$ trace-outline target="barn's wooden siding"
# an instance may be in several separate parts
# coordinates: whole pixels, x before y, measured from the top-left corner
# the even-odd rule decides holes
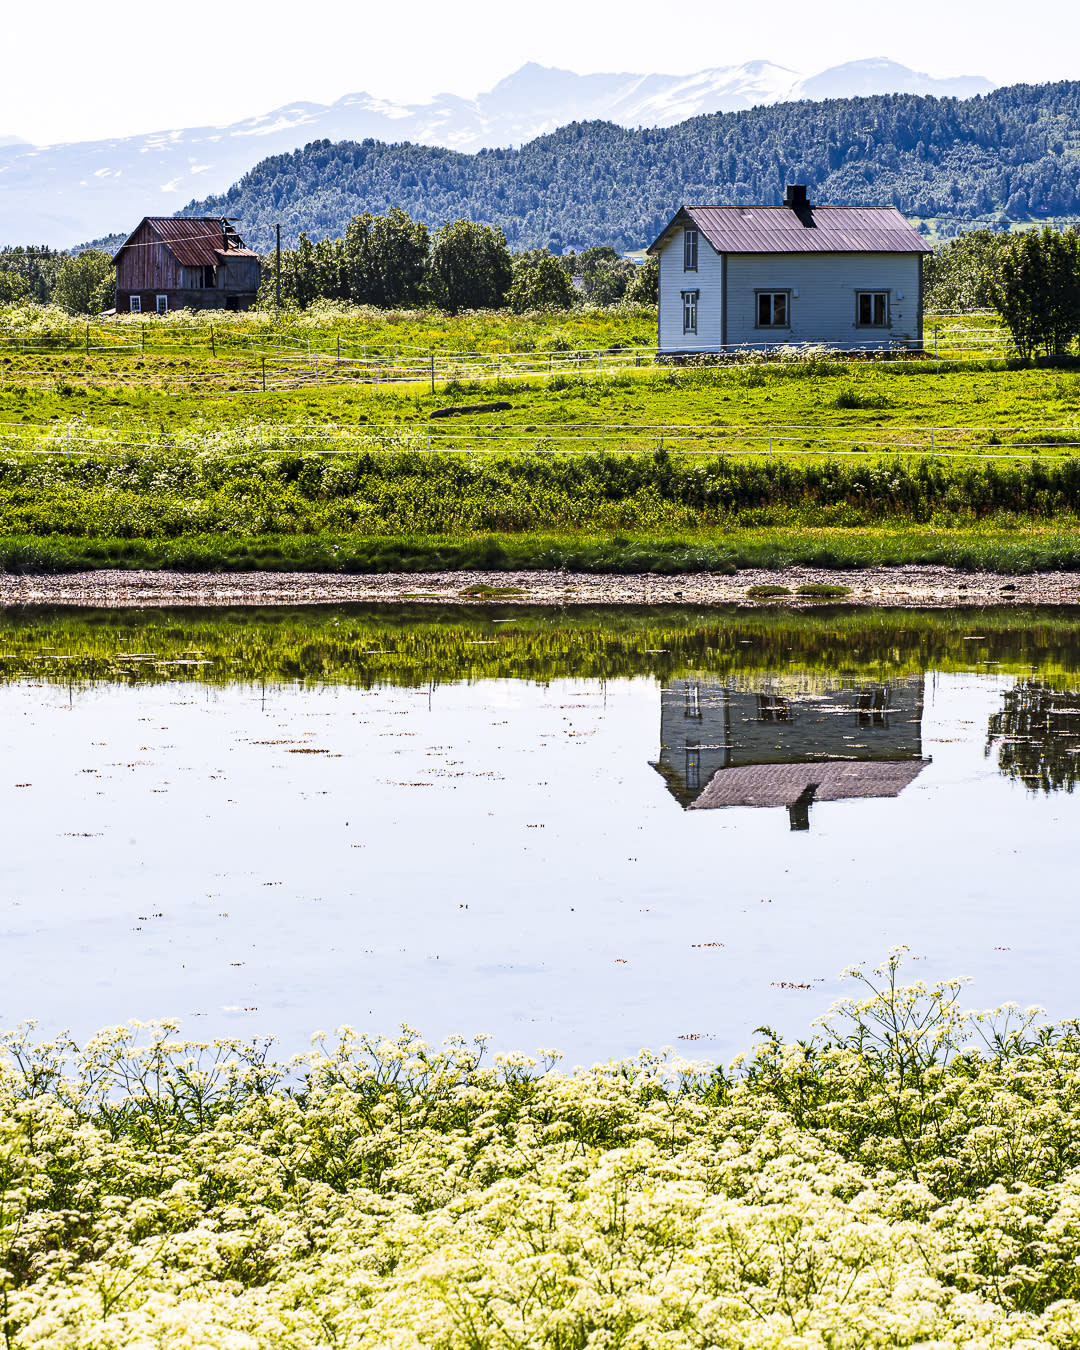
[[[219,268],[219,284],[230,290],[240,292],[257,292],[260,281],[260,260],[256,258],[229,258],[223,268]],[[222,271],[225,275],[222,280]]]
[[[920,255],[899,253],[801,253],[797,254],[728,254],[726,293],[728,309],[726,335],[728,345],[775,343],[811,344],[824,343],[849,348],[884,346],[900,342],[921,343],[919,304]],[[757,328],[756,291],[785,290],[790,292],[789,328]],[[889,327],[883,328],[857,325],[856,291],[889,291]]]
[[[247,309],[255,302],[260,279],[260,259],[243,249],[239,236],[224,230],[219,221],[208,219],[145,218],[117,254],[116,310],[130,313],[133,303],[145,314],[184,308]]]
[[[662,350],[677,351],[694,351],[718,348],[722,341],[722,284],[723,260],[708,242],[702,232],[698,233],[698,271],[684,271],[684,228],[679,224],[667,233],[659,260],[659,345]],[[683,333],[683,293],[688,290],[699,290],[697,335]]]
[[[171,252],[157,240],[151,228],[144,222],[121,254],[117,266],[117,291],[138,292],[155,289],[165,291],[182,288],[183,283],[181,266]]]

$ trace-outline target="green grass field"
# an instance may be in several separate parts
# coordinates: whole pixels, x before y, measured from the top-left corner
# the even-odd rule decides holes
[[[50,571],[101,565],[379,570],[441,566],[575,566],[611,570],[714,570],[800,562],[839,566],[920,561],[1009,570],[1076,566],[1080,560],[1080,373],[1070,368],[987,361],[839,360],[821,353],[775,362],[751,360],[710,369],[648,365],[541,372],[417,383],[335,380],[333,360],[299,388],[263,390],[259,341],[309,332],[316,348],[362,332],[384,350],[392,333],[484,350],[555,351],[572,339],[610,350],[648,333],[648,311],[630,309],[537,316],[380,316],[370,311],[273,316],[178,316],[157,323],[144,353],[53,349],[0,351],[0,558],[7,567]],[[54,338],[75,342],[79,325],[56,320]],[[458,416],[432,418],[447,407],[467,410]],[[217,355],[205,350],[213,326]]]

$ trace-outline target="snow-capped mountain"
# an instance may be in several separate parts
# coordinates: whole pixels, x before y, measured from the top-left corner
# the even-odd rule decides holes
[[[59,246],[130,229],[146,214],[169,214],[192,200],[226,189],[259,160],[318,139],[365,139],[438,145],[467,152],[487,147],[517,145],[575,120],[605,119],[628,127],[672,125],[695,115],[795,100],[896,92],[913,92],[964,97],[989,91],[993,86],[982,76],[937,80],[882,58],[846,63],[809,78],[764,60],[708,69],[689,76],[625,74],[579,74],[529,63],[475,99],[445,93],[422,105],[404,105],[362,93],[349,94],[330,105],[300,102],[228,126],[179,129],[105,140],[35,147],[10,136],[0,138],[0,243],[44,243]]]

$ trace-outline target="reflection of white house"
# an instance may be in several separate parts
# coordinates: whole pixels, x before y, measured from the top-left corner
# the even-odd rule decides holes
[[[808,202],[804,185],[791,185],[783,206],[683,206],[648,250],[659,261],[659,351],[670,354],[712,352],[752,345],[824,344],[840,348],[921,347],[923,335],[922,300],[922,255],[932,250],[895,208],[815,207]]]
[[[655,766],[676,798],[687,809],[705,809],[729,806],[788,806],[793,828],[807,828],[810,803],[861,797],[894,797],[917,776],[926,763],[921,748],[922,676],[877,682],[840,679],[808,685],[777,679],[753,685],[735,676],[723,681],[675,679],[661,691],[661,751]]]

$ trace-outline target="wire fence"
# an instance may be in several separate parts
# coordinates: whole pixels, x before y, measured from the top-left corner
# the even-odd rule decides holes
[[[247,394],[386,384],[426,385],[434,392],[445,392],[448,387],[504,382],[626,374],[658,369],[744,370],[751,361],[766,367],[769,363],[855,367],[890,356],[925,370],[1008,361],[1010,354],[994,344],[972,345],[962,349],[954,346],[936,351],[893,352],[870,349],[860,351],[808,353],[774,348],[743,349],[739,352],[703,354],[683,363],[669,361],[651,348],[588,350],[538,354],[504,353],[500,354],[430,355],[425,359],[324,357],[312,354],[259,357],[240,366],[196,363],[163,369],[139,366],[23,369],[8,371],[0,364],[0,386],[9,383],[27,387],[87,387],[111,385],[157,387],[186,393],[201,389]]]
[[[254,389],[295,388],[305,384],[478,381],[649,366],[672,359],[651,346],[610,345],[572,349],[480,351],[451,351],[434,344],[372,343],[369,332],[355,333],[343,328],[300,334],[241,328],[235,323],[186,325],[153,321],[137,323],[92,322],[48,332],[27,328],[0,327],[0,349],[21,355],[115,358],[161,356],[190,360],[200,369],[185,371],[185,378],[227,381],[231,376],[217,364],[228,361],[243,368],[246,385]],[[887,357],[954,362],[1006,359],[1016,354],[1010,335],[991,315],[937,316],[926,319],[922,344],[908,342],[842,350],[837,344],[750,343],[696,357],[694,363],[724,365],[749,361],[852,360]],[[160,380],[161,374],[135,365],[108,371],[107,378],[141,382]],[[105,376],[74,368],[65,378],[94,381]],[[47,372],[18,371],[20,382],[49,377]]]
[[[1080,422],[1043,426],[878,426],[781,424],[748,425],[620,424],[578,423],[525,429],[515,424],[423,423],[350,426],[253,424],[216,432],[152,432],[142,428],[136,435],[72,422],[63,426],[0,423],[0,452],[67,457],[96,457],[171,452],[242,457],[288,454],[353,455],[361,453],[397,453],[520,454],[621,456],[664,452],[681,455],[828,458],[875,456],[902,459],[1037,462],[1075,458],[1080,450]]]

